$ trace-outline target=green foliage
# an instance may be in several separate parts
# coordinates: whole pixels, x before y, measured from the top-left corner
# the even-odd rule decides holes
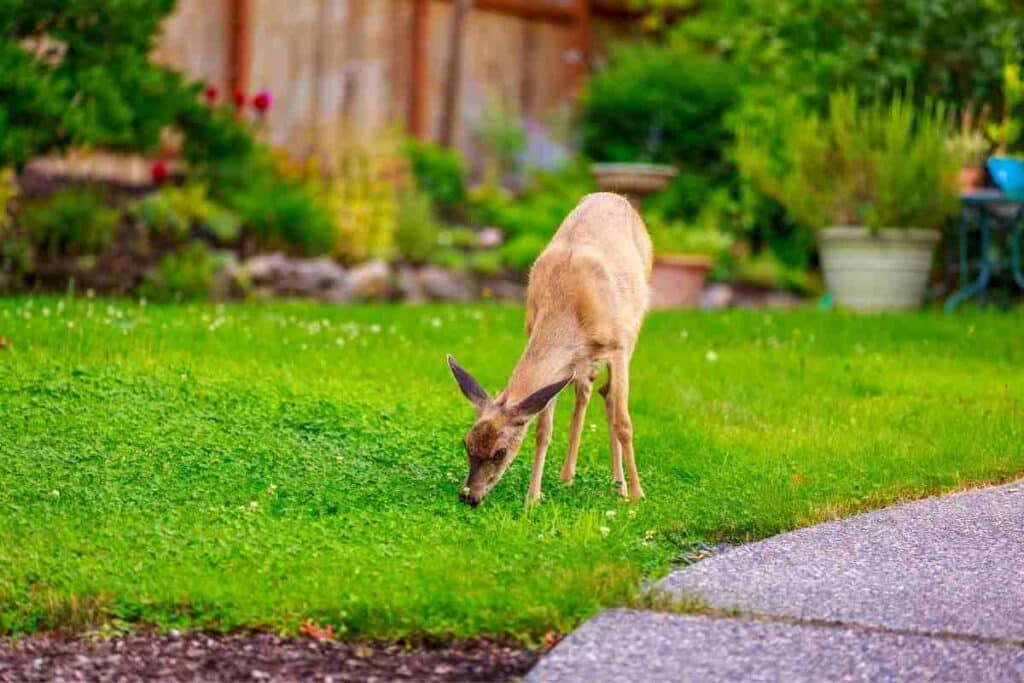
[[[541,252],[546,246],[549,240],[538,234],[525,233],[511,239],[500,248],[501,254],[510,268],[521,273],[527,272]]]
[[[739,281],[756,285],[769,289],[782,289],[806,296],[821,293],[821,284],[804,268],[798,268],[788,265],[770,252],[763,252],[756,255],[746,255],[738,259],[733,266],[734,275]]]
[[[484,111],[483,116],[475,132],[477,141],[484,153],[486,160],[485,183],[499,183],[515,177],[521,171],[523,155],[527,142],[526,133],[521,119],[508,113],[500,107],[491,102]]]
[[[335,248],[337,238],[334,221],[329,208],[311,188],[296,182],[289,182],[282,179],[273,182],[255,183],[229,197],[229,205],[237,214],[245,226],[263,247],[308,255],[320,255],[329,253]]]
[[[449,211],[457,208],[464,202],[466,195],[465,179],[466,173],[462,157],[458,151],[433,143],[408,138],[403,145],[403,152],[409,160],[418,189],[427,194],[439,208]]]
[[[433,205],[429,195],[414,191],[406,191],[399,194],[397,220],[395,235],[395,245],[400,256],[412,263],[422,263],[428,261],[438,247],[439,226],[434,215]]]
[[[614,52],[611,65],[590,80],[581,103],[581,128],[584,154],[596,161],[623,162],[650,161],[672,163],[698,170],[707,175],[722,162],[723,151],[732,137],[724,119],[735,103],[738,95],[738,82],[733,70],[724,62],[670,46],[638,44],[622,47]]]
[[[536,171],[521,196],[515,198],[493,185],[485,184],[471,196],[470,213],[478,225],[495,225],[505,232],[508,241],[501,250],[511,267],[519,271],[525,271],[544,247],[561,223],[583,196],[594,190],[594,182],[586,164],[579,162],[554,171]]]
[[[193,226],[197,226],[207,232],[219,242],[230,243],[239,237],[241,226],[239,219],[233,212],[213,202],[209,197],[205,185],[197,183],[190,183],[180,187],[168,186],[138,201],[132,206],[131,211],[144,227],[151,233],[176,240],[182,240],[190,234]]]
[[[223,259],[214,254],[203,242],[196,240],[177,251],[166,254],[146,276],[137,293],[154,301],[175,301],[208,299],[212,292],[214,277],[223,263]]]
[[[763,191],[780,202],[796,218],[812,229],[835,225],[866,225],[870,227],[939,228],[951,213],[956,201],[954,179],[958,164],[947,143],[949,128],[945,107],[930,103],[918,109],[904,97],[897,96],[887,103],[864,104],[850,91],[832,94],[827,118],[789,108],[789,116],[779,119],[785,125],[775,132],[783,141],[761,139],[751,131],[740,130],[737,154],[740,171]]]
[[[6,633],[133,624],[232,631],[253,627],[294,632],[308,618],[349,638],[531,636],[568,631],[605,607],[630,603],[642,581],[662,577],[699,542],[747,541],[900,500],[1021,476],[1024,384],[1010,381],[1024,364],[1019,317],[972,312],[868,317],[800,311],[663,312],[649,315],[631,366],[631,408],[639,469],[647,497],[640,505],[621,504],[608,482],[608,436],[600,406],[591,406],[573,487],[558,481],[573,401],[559,401],[540,507],[523,510],[533,451],[531,438],[491,496],[475,510],[457,501],[466,462],[462,439],[474,416],[442,362],[450,351],[490,389],[501,388],[524,345],[522,308],[501,305],[340,307],[307,304],[139,306],[129,302],[16,298],[0,300],[3,336],[14,341],[0,364],[0,631]]]
[[[160,22],[173,9],[175,0],[69,0],[62,2],[30,0],[7,0],[0,15],[0,165],[12,163],[20,166],[32,155],[71,146],[96,145],[125,149],[146,149],[156,146],[161,130],[178,120],[184,110],[194,105],[198,88],[186,85],[178,73],[152,65],[148,60]]]
[[[717,260],[727,255],[734,242],[734,237],[712,226],[688,225],[682,222],[671,222],[653,218],[647,220],[647,227],[653,243],[655,252],[659,254],[693,254],[709,256]]]
[[[920,98],[934,98],[964,103],[972,101],[999,102],[1000,69],[1008,45],[1019,51],[1024,22],[1018,0],[906,0],[899,2],[870,2],[861,0],[714,0],[678,23],[672,38],[721,55],[741,69],[745,83],[798,96],[815,108],[824,108],[829,93],[840,88],[851,88],[868,99],[910,91]]]
[[[119,223],[119,213],[114,209],[107,207],[101,191],[91,188],[74,188],[60,191],[44,199],[38,199],[26,202],[16,217],[17,228],[34,247],[37,253],[45,252],[51,260],[63,256],[81,256],[95,253],[106,247],[112,239]]]
[[[1004,156],[1016,144],[1024,128],[1024,122],[1015,115],[1015,110],[1024,100],[1024,82],[1021,77],[1021,65],[1014,63],[1006,63],[1003,70],[1003,112],[999,121],[989,124],[988,133],[991,140],[996,144],[998,153]]]
[[[499,249],[488,249],[471,252],[469,256],[469,268],[476,273],[487,276],[492,276],[500,274],[503,269],[505,261],[503,255]]]

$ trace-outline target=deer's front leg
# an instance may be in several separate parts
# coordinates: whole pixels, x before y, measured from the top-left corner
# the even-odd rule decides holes
[[[575,396],[576,400],[569,432],[569,446],[568,455],[560,475],[562,480],[567,483],[571,483],[574,478],[576,465],[586,410],[590,400],[592,389],[592,378],[584,377],[576,380],[575,387]]]
[[[611,362],[611,394],[614,406],[614,424],[612,428],[620,445],[628,476],[628,489],[629,497],[634,501],[645,497],[641,486],[635,461],[633,443],[633,428],[628,407],[629,383],[629,357],[623,353]]]
[[[536,450],[526,502],[527,506],[536,503],[540,500],[543,471],[546,455],[552,436],[552,427],[556,401],[552,399],[539,415],[536,430]]]

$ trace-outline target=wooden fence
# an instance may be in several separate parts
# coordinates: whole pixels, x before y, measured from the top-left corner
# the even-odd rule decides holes
[[[237,88],[248,92],[270,90],[275,100],[262,132],[270,142],[299,157],[315,154],[326,159],[346,135],[370,136],[400,126],[428,139],[438,139],[442,125],[454,13],[459,0],[180,0],[176,12],[167,20],[154,57],[216,87],[227,97]],[[486,110],[493,107],[522,120],[528,132],[529,153],[535,163],[550,164],[571,144],[565,123],[589,63],[614,34],[626,30],[625,14],[614,0],[474,0],[464,17],[461,65],[452,141],[472,160],[480,158],[475,134]]]

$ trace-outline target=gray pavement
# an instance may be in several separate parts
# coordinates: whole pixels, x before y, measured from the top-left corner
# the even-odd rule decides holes
[[[667,596],[698,600],[713,610],[734,613],[732,618],[614,610],[598,616],[573,633],[537,666],[528,681],[626,680],[1024,680],[1024,481],[1008,485],[915,502],[781,535],[726,552],[669,575],[658,586]]]
[[[632,683],[658,683],[664,681],[867,681],[900,679],[918,681],[1024,681],[1024,649],[1011,645],[962,641],[954,639],[874,632],[858,629],[627,610],[609,610],[587,622],[556,647],[526,677],[532,683],[558,683],[569,681]]]

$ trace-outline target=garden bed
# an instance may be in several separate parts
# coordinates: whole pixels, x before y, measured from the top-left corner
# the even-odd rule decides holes
[[[531,667],[541,653],[518,644],[478,638],[444,645],[332,641],[285,638],[266,633],[223,635],[173,632],[166,634],[142,633],[99,640],[40,635],[5,644],[0,640],[0,680],[28,682],[60,680],[140,680],[169,682],[262,680],[283,681],[421,681],[425,683],[456,681],[504,681],[518,678]]]

